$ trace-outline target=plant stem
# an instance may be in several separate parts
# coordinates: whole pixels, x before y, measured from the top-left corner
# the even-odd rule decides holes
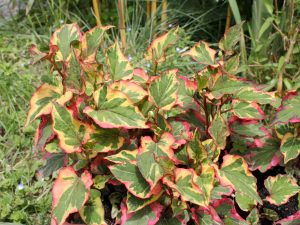
[[[206,123],[206,135],[208,136],[209,121],[209,115],[207,105],[207,101],[206,96],[204,96],[203,103],[203,108],[205,113]]]
[[[296,42],[298,34],[300,30],[300,21],[299,21],[297,26],[296,27],[293,35],[290,42],[290,45],[287,52],[285,56],[285,60],[278,73],[277,91],[277,92],[281,97],[283,94],[283,74],[284,76],[286,66],[289,62],[293,52],[294,46]]]
[[[228,5],[227,10],[226,22],[225,29],[225,33],[230,27],[230,25],[232,13],[231,10],[230,5]]]
[[[162,9],[161,22],[165,29],[167,27],[165,23],[166,23],[167,19],[167,0],[163,0],[162,3]]]
[[[97,26],[101,26],[100,12],[99,7],[100,9],[100,4],[99,0],[93,0],[93,7],[96,19]]]
[[[125,26],[125,22],[124,5],[124,0],[118,0],[118,11],[119,21],[119,25],[121,41],[122,46],[121,47],[123,50],[126,46],[126,39]]]

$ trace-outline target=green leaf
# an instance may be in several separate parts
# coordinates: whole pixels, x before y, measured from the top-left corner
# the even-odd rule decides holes
[[[237,202],[243,211],[247,211],[257,204],[257,203],[262,204],[262,201],[257,192],[256,179],[251,173],[248,169],[247,163],[243,159],[242,157],[238,156],[230,155],[226,155],[223,159],[222,167],[219,171],[220,182],[224,185],[229,185],[236,190],[236,194],[242,195],[244,199],[238,199],[244,201],[242,202],[237,200]],[[251,204],[245,206],[244,204],[245,201],[251,203]]]
[[[196,45],[195,45],[188,51],[183,54],[182,56],[186,56],[187,55],[193,58],[193,60],[194,60],[201,64],[208,65],[216,65],[215,58],[216,51],[210,48],[206,42],[199,41]]]
[[[138,198],[128,192],[127,195],[127,202],[126,200],[128,211],[129,213],[138,211],[139,210],[154,202],[158,200],[158,199],[161,195],[161,193],[157,195],[153,195],[152,197],[145,199]]]
[[[292,122],[292,123],[296,122],[300,122],[300,109],[299,111],[300,105],[300,96],[298,93],[294,92],[290,92],[284,99],[281,106],[277,112],[275,121],[273,122],[276,123],[285,123]]]
[[[293,137],[295,136],[290,133],[287,133],[283,138],[281,143],[280,150],[284,156],[284,162],[285,164],[291,160],[296,158],[299,156],[300,152],[300,138],[298,137]]]
[[[116,154],[109,156],[106,157],[106,159],[112,162],[117,163],[124,163],[128,161],[135,161],[137,156],[138,150],[122,150],[122,151]]]
[[[111,46],[107,51],[106,55],[107,65],[109,69],[110,78],[114,81],[131,79],[133,75],[133,68],[126,57],[123,54],[120,48],[118,43],[117,42]]]
[[[220,76],[214,85],[210,94],[213,98],[220,99],[223,95],[228,94],[234,94],[246,86],[246,84],[236,79],[230,78],[226,76]]]
[[[177,218],[171,217],[161,217],[157,224],[155,225],[182,225],[182,224]]]
[[[54,131],[58,137],[59,141],[59,145],[66,153],[81,152],[81,146],[86,142],[89,137],[89,133],[91,132],[91,128],[86,124],[72,117],[72,112],[66,108],[56,103],[53,108],[52,112],[53,128]]]
[[[96,189],[91,189],[90,193],[90,197],[88,203],[79,211],[80,215],[84,222],[88,225],[107,225],[104,218],[104,208],[101,201],[101,195],[100,191],[94,190]]]
[[[230,134],[229,129],[226,122],[222,116],[223,115],[217,114],[213,120],[208,130],[208,131],[215,143],[220,149],[224,149],[226,146],[226,142],[227,136],[231,135]]]
[[[43,178],[44,177],[48,177],[52,175],[55,172],[64,166],[66,158],[66,154],[64,153],[54,153],[48,158],[47,159],[46,164],[42,169]]]
[[[238,117],[241,119],[258,119],[256,120],[264,119],[264,113],[260,107],[255,103],[249,103],[237,101],[233,101],[233,113]]]
[[[254,102],[261,104],[271,104],[275,107],[276,107],[276,103],[277,101],[275,96],[275,92],[266,92],[257,90],[253,87],[245,87],[236,93],[235,96],[236,97],[241,101]]]
[[[153,61],[157,63],[165,61],[166,58],[165,55],[166,50],[172,45],[176,43],[177,39],[177,36],[178,28],[174,29],[173,29],[161,36],[153,40],[151,44],[148,48],[145,54],[145,59],[148,60]]]
[[[125,94],[119,91],[113,90],[109,87],[103,86],[94,93],[94,100],[97,108],[93,109],[89,106],[84,109],[84,113],[86,114],[94,120],[96,124],[103,128],[125,128],[129,129],[138,128],[147,128],[146,121],[142,114],[139,110],[130,100]]]
[[[48,118],[50,117],[42,117],[41,121],[37,130],[36,131],[35,135],[34,142],[33,150],[36,152],[43,151],[45,148],[46,143],[50,141],[53,137],[54,136],[52,128],[52,123],[51,119]]]
[[[112,176],[110,175],[97,175],[97,177],[96,175],[94,179],[93,177],[93,184],[94,182],[93,187],[94,187],[99,190],[103,189],[104,188],[106,183],[109,181]]]
[[[195,81],[187,79],[187,78],[183,76],[179,76],[178,98],[177,101],[178,104],[185,109],[193,108],[197,108],[194,98],[194,95],[197,89],[197,86]]]
[[[164,133],[161,138],[157,143],[152,140],[149,136],[141,138],[141,147],[139,148],[139,152],[137,158],[137,164],[142,175],[148,182],[153,189],[159,180],[163,177],[165,173],[165,168],[161,161],[171,160],[174,156],[173,149],[172,151],[171,147],[175,141],[173,136],[169,133]]]
[[[219,43],[219,46],[222,50],[227,51],[233,51],[234,49],[234,48],[239,41],[240,39],[240,34],[242,29],[243,23],[239,23],[239,24],[232,26],[224,35],[224,39],[223,37]]]
[[[52,205],[53,209],[52,216],[54,218],[58,225],[62,225],[70,214],[77,212],[81,209],[88,199],[89,194],[92,183],[92,177],[90,173],[86,170],[79,178],[72,167],[66,167],[66,168],[61,169],[56,180],[54,184],[52,192],[53,196]]]
[[[127,189],[134,195],[140,198],[147,198],[151,196],[150,187],[150,186],[147,182],[143,177],[137,166],[131,162],[127,161],[123,162],[125,163],[109,166],[110,170],[115,177],[117,179],[126,186]]]
[[[120,131],[117,129],[104,129],[98,128],[96,129],[95,129],[93,133],[92,133],[88,143],[92,143],[93,145],[93,151],[98,152],[104,153],[106,152],[113,151],[117,150],[124,144],[125,138],[121,136]]]
[[[279,174],[279,175],[272,177],[271,176],[267,178],[264,182],[265,186],[268,191],[270,195],[266,197],[266,200],[270,202],[271,204],[280,205],[286,203],[289,199],[291,197],[296,194],[300,191],[300,187],[297,185],[297,181],[294,178],[287,175],[283,175]]]
[[[68,24],[64,25],[59,29],[54,32],[50,40],[50,46],[58,46],[59,50],[56,53],[56,60],[60,61],[64,61],[68,58],[71,53],[71,43],[74,41],[79,41],[81,34],[80,30],[77,24],[73,23],[74,24]]]
[[[160,76],[153,80],[152,81],[149,87],[149,98],[150,102],[154,103],[157,108],[164,110],[169,110],[176,104],[178,87],[178,82],[176,76],[176,74],[177,70],[171,70],[167,72],[167,73]]]
[[[252,209],[249,215],[248,215],[246,219],[249,224],[252,225],[259,225],[259,213],[257,209],[255,208],[253,209]]]
[[[234,74],[238,73],[240,57],[239,55],[236,55],[232,57],[226,61],[225,62],[224,67],[224,71],[229,74],[236,75]]]

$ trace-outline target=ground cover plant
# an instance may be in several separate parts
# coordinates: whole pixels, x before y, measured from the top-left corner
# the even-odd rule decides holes
[[[162,224],[259,224],[263,215],[271,215],[266,210],[265,205],[281,206],[296,196],[300,189],[296,181],[297,174],[281,172],[267,177],[262,181],[256,178],[284,165],[297,165],[299,153],[298,126],[300,115],[297,109],[300,100],[297,90],[288,92],[282,100],[273,92],[266,92],[263,87],[238,76],[243,69],[235,49],[238,42],[241,25],[232,26],[219,43],[219,49],[212,48],[202,40],[181,55],[191,61],[192,71],[166,67],[171,49],[178,39],[178,28],[172,29],[167,33],[153,40],[140,62],[149,65],[148,70],[134,67],[122,51],[118,41],[106,48],[105,33],[113,27],[96,27],[82,34],[77,24],[68,24],[55,31],[50,41],[49,52],[45,53],[32,46],[30,51],[36,61],[48,60],[56,81],[52,84],[42,84],[32,96],[26,125],[38,119],[40,123],[35,136],[35,148],[45,153],[48,162],[41,172],[46,176],[58,173],[52,189],[52,224],[143,224],[147,225]],[[299,208],[289,211],[288,218],[275,218],[276,224],[291,224],[300,220]]]

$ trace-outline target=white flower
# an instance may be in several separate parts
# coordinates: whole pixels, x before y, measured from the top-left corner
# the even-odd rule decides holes
[[[176,47],[176,52],[180,52],[182,50],[178,47]]]
[[[152,64],[148,63],[146,65],[149,69],[151,65]]]
[[[60,20],[60,24],[64,24],[64,20]]]
[[[21,183],[19,183],[17,187],[18,190],[23,190],[24,189],[24,185]]]
[[[130,55],[128,55],[128,61],[132,61],[132,56]]]
[[[147,70],[144,70],[145,73],[147,73]]]
[[[171,24],[169,24],[168,27],[170,28],[174,25]]]
[[[127,31],[131,32],[130,31],[132,30],[131,27],[127,27]]]

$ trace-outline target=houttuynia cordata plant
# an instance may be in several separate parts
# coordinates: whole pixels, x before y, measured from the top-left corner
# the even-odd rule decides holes
[[[168,60],[170,49],[178,40],[178,27],[152,41],[141,61],[150,63],[150,70],[146,71],[142,68],[134,68],[122,52],[117,42],[106,48],[106,32],[112,27],[97,27],[82,34],[77,24],[68,24],[55,31],[50,41],[49,52],[43,54],[34,45],[30,50],[36,61],[48,60],[57,82],[42,84],[32,96],[26,124],[39,118],[40,122],[35,137],[35,149],[46,152],[47,163],[42,171],[45,176],[54,175],[55,179],[52,192],[52,225],[73,224],[102,225],[107,224],[133,225],[228,224],[259,224],[260,209],[264,202],[281,206],[300,191],[294,176],[283,174],[268,177],[263,183],[269,194],[264,196],[259,194],[253,171],[265,172],[275,166],[285,164],[298,158],[300,146],[299,128],[300,116],[300,94],[296,91],[289,92],[282,101],[272,92],[264,92],[264,87],[238,77],[243,70],[236,49],[241,25],[233,26],[220,42],[218,51],[201,41],[181,55],[191,62],[192,68],[189,73],[174,68],[162,69]],[[277,223],[289,224],[285,221],[300,220],[299,212]]]

